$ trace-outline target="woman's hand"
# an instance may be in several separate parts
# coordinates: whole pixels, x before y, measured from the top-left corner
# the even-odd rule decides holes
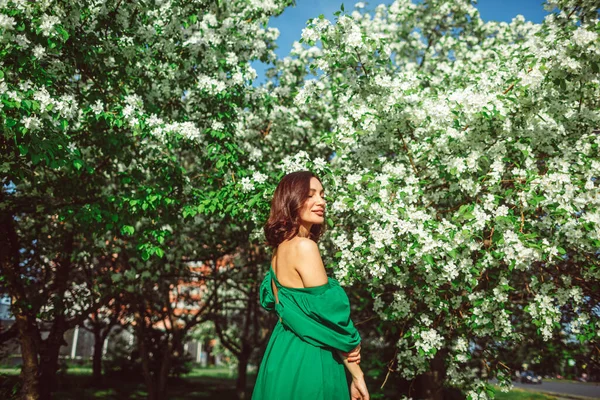
[[[366,384],[364,380],[364,376],[359,377],[353,377],[352,382],[350,388],[351,400],[369,400],[370,398]]]
[[[359,365],[361,358],[360,353],[361,347],[360,343],[359,343],[356,348],[347,353],[343,352],[342,353],[344,357],[349,361],[347,362],[355,362]]]

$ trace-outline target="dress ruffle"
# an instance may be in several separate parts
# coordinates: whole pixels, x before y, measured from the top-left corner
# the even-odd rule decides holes
[[[282,324],[290,329],[302,340],[315,346],[340,350],[346,352],[351,351],[361,342],[361,338],[350,317],[350,308],[349,299],[337,280],[328,277],[328,284],[315,287],[301,288],[289,288],[281,285],[271,268],[260,285],[260,302],[263,308],[270,312],[274,312],[281,318]],[[279,303],[276,304],[272,289],[271,280],[273,278],[278,289]]]

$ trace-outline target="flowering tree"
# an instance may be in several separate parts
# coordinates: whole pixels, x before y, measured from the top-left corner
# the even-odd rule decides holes
[[[282,11],[289,1],[245,2],[200,1],[134,2],[111,1],[103,3],[84,0],[73,2],[0,1],[0,118],[4,130],[0,137],[2,182],[0,205],[1,274],[12,297],[24,361],[22,398],[33,399],[51,395],[63,333],[97,309],[108,285],[125,290],[129,287],[120,276],[127,273],[145,280],[152,276],[145,263],[122,263],[107,273],[94,260],[118,250],[106,245],[119,236],[144,259],[163,256],[168,223],[192,212],[223,213],[223,198],[231,194],[223,188],[223,177],[228,175],[240,152],[233,141],[238,111],[246,106],[245,90],[255,75],[248,61],[273,59],[272,43],[278,32],[262,27],[267,18]],[[50,336],[42,341],[40,311],[44,309],[52,326]],[[134,266],[140,270],[122,270]]]
[[[279,64],[285,72],[273,71],[279,85],[273,91],[281,98],[303,86],[292,102],[273,105],[273,111],[285,110],[282,121],[291,116],[310,126],[317,137],[304,144],[336,151],[328,166],[314,154],[299,152],[285,159],[282,173],[305,168],[332,172],[325,178],[330,197],[330,236],[338,250],[336,275],[347,284],[363,282],[374,296],[374,309],[381,321],[398,327],[395,369],[404,379],[418,378],[416,397],[440,398],[443,384],[465,389],[470,399],[485,398],[494,392],[487,382],[493,375],[505,386],[510,386],[510,373],[497,349],[521,340],[531,322],[542,339],[549,339],[565,326],[579,341],[597,341],[598,267],[597,249],[600,244],[597,178],[600,166],[598,154],[600,48],[598,38],[598,17],[593,1],[548,1],[549,14],[542,25],[533,24],[517,16],[511,23],[483,22],[471,1],[425,1],[418,4],[399,0],[369,12],[339,13],[336,25],[322,17],[310,20],[301,40],[312,47],[318,40],[322,46],[295,50],[296,56]],[[258,179],[242,182],[243,189],[258,198],[271,192]],[[299,82],[306,68],[321,69],[316,79]],[[264,136],[276,127],[262,120]],[[476,355],[481,362],[476,368],[468,361]],[[299,131],[298,125],[286,129]]]

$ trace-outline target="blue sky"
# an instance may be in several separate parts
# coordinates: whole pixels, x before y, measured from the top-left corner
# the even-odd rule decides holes
[[[359,0],[346,1],[338,0],[296,0],[296,6],[289,7],[278,17],[270,19],[269,26],[278,28],[281,33],[277,41],[278,48],[276,52],[278,57],[282,58],[289,54],[293,42],[300,39],[301,32],[306,25],[306,21],[322,14],[327,18],[334,22],[334,12],[340,10],[340,5],[343,3],[347,12],[351,12],[354,8],[354,4]],[[540,24],[547,13],[543,8],[544,0],[479,0],[476,6],[480,12],[482,19],[486,21],[493,20],[510,22],[516,15],[521,14],[528,20]],[[256,69],[258,76],[254,84],[264,83],[264,72],[267,65],[260,62],[255,62],[251,65]],[[380,3],[390,4],[391,1],[381,1],[364,1],[367,5],[367,9],[372,9]]]

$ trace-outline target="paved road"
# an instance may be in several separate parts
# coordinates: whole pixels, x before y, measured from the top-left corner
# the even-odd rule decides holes
[[[557,382],[553,381],[549,382],[544,381],[541,385],[525,384],[514,382],[514,387],[536,391],[544,391],[582,396],[600,399],[600,384],[596,383],[583,383]]]

